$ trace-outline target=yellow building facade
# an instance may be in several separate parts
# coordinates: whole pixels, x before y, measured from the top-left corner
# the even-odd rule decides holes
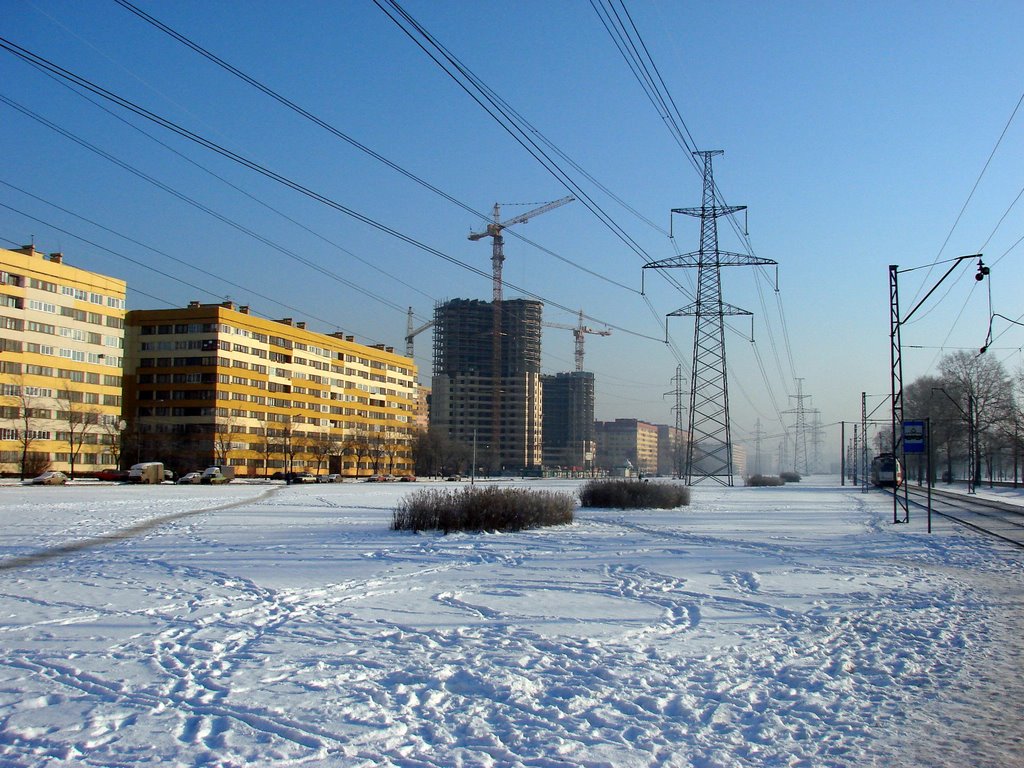
[[[29,245],[15,250],[0,249],[0,431],[0,474],[33,476],[48,468],[81,475],[118,464],[122,421],[122,364],[126,286],[124,281],[71,266],[60,253],[46,255]]]
[[[192,303],[186,308],[130,311],[127,315],[125,349],[125,414],[130,426],[125,448],[139,460],[160,460],[179,473],[202,469],[208,465],[232,466],[236,477],[261,477],[281,472],[337,473],[347,477],[412,474],[417,372],[413,360],[395,353],[390,347],[357,343],[351,335],[317,333],[290,319],[272,320],[256,317],[244,305]]]

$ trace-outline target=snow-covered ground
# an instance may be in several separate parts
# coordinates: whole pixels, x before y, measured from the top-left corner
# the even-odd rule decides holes
[[[408,484],[165,486],[0,487],[0,766],[273,765],[378,766],[1024,766],[1022,651],[1024,647],[1024,553],[938,521],[930,537],[920,516],[908,526],[891,526],[891,504],[879,494],[812,480],[780,488],[696,487],[692,507],[673,511],[580,510],[571,526],[515,534],[441,535],[390,532],[390,512]],[[516,485],[574,491],[574,481],[520,482]]]

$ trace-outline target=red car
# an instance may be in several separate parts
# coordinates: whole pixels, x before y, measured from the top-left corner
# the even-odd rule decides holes
[[[112,468],[102,470],[96,473],[96,479],[103,481],[124,482],[128,481],[129,471]]]

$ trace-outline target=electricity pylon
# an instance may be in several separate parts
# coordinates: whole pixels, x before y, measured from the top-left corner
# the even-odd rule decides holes
[[[796,407],[781,413],[795,415],[796,421],[794,428],[795,437],[794,446],[794,461],[793,470],[798,474],[805,477],[808,473],[807,450],[807,423],[806,416],[807,410],[804,405],[804,400],[809,398],[809,395],[804,395],[802,389],[803,378],[795,378],[797,394],[788,396],[797,401]]]
[[[727,486],[733,486],[733,467],[724,330],[724,316],[752,314],[722,300],[720,268],[724,266],[776,265],[775,261],[748,255],[719,251],[716,218],[743,210],[745,206],[717,206],[711,157],[723,154],[723,150],[694,152],[703,160],[703,194],[701,207],[672,209],[672,213],[699,217],[701,221],[700,247],[698,251],[645,264],[644,268],[697,268],[697,293],[695,302],[671,313],[667,316],[695,316],[689,411],[689,441],[687,445],[685,479],[688,485],[708,478]]]

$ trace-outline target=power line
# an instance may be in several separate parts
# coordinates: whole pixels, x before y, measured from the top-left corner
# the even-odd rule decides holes
[[[412,237],[310,189],[256,162],[228,149],[99,86],[1,37],[0,47],[27,62],[89,91],[187,139],[297,192],[430,254],[489,280],[492,275],[457,259]],[[102,151],[88,145],[115,163],[155,184],[171,194],[195,205],[232,226],[241,227],[209,209],[134,169]],[[527,296],[568,312],[578,311],[507,281],[507,286]],[[661,339],[641,333],[595,318],[596,321],[627,334],[661,343]],[[250,235],[288,255],[303,261],[300,257],[248,230],[242,229]],[[89,144],[43,119],[52,128],[84,146]],[[20,111],[30,112],[1,96],[4,101]],[[310,265],[322,272],[330,274],[317,265]],[[405,309],[395,305],[396,310],[405,314]]]
[[[191,39],[142,10],[127,0],[113,0],[119,5],[200,55],[326,131],[412,181],[476,217],[489,221],[489,217],[407,169],[354,138],[218,56]],[[519,235],[520,240],[563,262],[597,278],[629,291],[636,292],[633,288],[613,280],[531,241]]]
[[[703,173],[702,169],[695,159],[696,143],[640,32],[628,11],[623,0],[619,0],[622,12],[617,11],[614,0],[591,0],[592,7],[648,98],[691,164],[698,173]],[[775,290],[783,340],[790,367],[792,377],[797,378],[790,339],[783,309],[781,294],[776,283]],[[772,331],[759,282],[758,289],[770,341],[780,374],[784,380],[779,359],[775,335]],[[754,252],[748,233],[740,230],[731,215],[728,220],[731,227],[744,243],[748,254],[752,257]],[[719,188],[715,183],[714,196],[723,208],[728,208]],[[768,385],[769,381],[762,365],[762,372]]]
[[[350,288],[363,295],[404,314],[406,309],[389,299],[379,296],[302,256],[268,239],[209,207],[182,193],[110,154],[32,111],[0,94],[0,101],[36,121],[158,188],[279,252]]]
[[[158,255],[194,270],[200,271],[205,275],[210,275],[224,283],[282,307],[301,316],[305,316],[323,323],[328,327],[336,326],[336,323],[312,314],[307,310],[296,307],[261,293],[249,287],[197,266],[192,262],[174,256],[162,250],[131,237],[50,201],[46,200],[8,182],[0,178],[0,183],[29,197]],[[178,277],[158,270],[150,264],[142,262],[109,249],[82,236],[0,202],[1,206],[44,225],[146,269],[212,295],[218,294],[182,280]],[[360,334],[377,342],[382,341],[364,334]]]
[[[393,274],[379,267],[369,260],[365,259],[309,227],[270,204],[259,198],[176,149],[144,129],[123,118],[94,99],[47,72],[41,73],[65,89],[97,108],[130,129],[144,136],[185,162],[217,180],[259,205],[348,256],[399,284],[435,303],[437,299],[413,285],[402,280]]]
[[[552,175],[577,197],[609,230],[646,263],[653,260],[644,250],[537,142],[553,146],[546,139],[540,142],[538,130],[522,120],[521,116],[419,23],[395,0],[374,0],[374,2],[389,19],[504,130]]]
[[[936,265],[956,229],[990,165],[995,155],[1024,100],[1024,93],[1022,93],[982,168],[934,260],[931,267]],[[923,289],[931,273],[930,268],[911,303],[915,302]]]

